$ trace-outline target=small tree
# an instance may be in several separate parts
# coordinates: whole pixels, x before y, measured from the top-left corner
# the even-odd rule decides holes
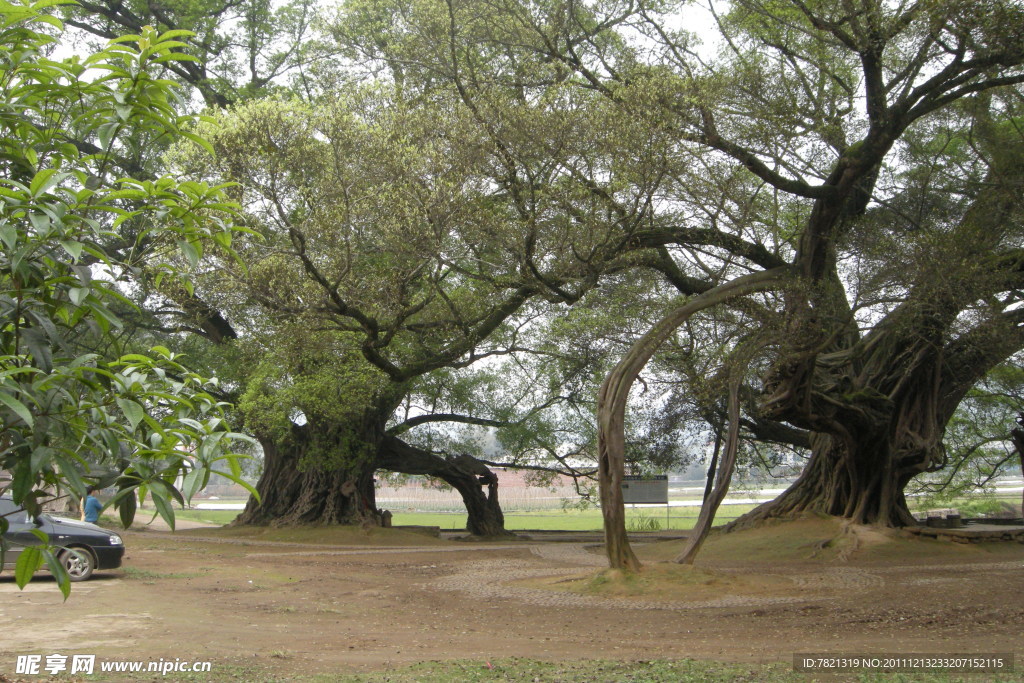
[[[93,462],[112,463],[120,473],[115,503],[126,526],[133,520],[137,492],[151,496],[160,514],[173,526],[172,501],[184,499],[173,483],[190,459],[194,464],[184,480],[184,498],[196,493],[216,470],[237,480],[238,462],[224,451],[235,434],[225,431],[221,405],[207,390],[210,381],[191,372],[167,348],[155,347],[150,355],[77,353],[73,339],[88,336],[113,343],[121,322],[111,308],[124,300],[115,282],[130,265],[111,258],[103,246],[114,228],[129,218],[145,226],[138,239],[189,253],[208,241],[230,246],[232,208],[222,197],[221,188],[167,177],[144,181],[111,176],[112,161],[126,136],[161,138],[183,135],[193,119],[176,115],[173,84],[152,76],[153,67],[191,59],[176,52],[183,43],[150,30],[113,41],[108,48],[88,57],[55,61],[44,56],[63,27],[44,11],[53,1],[0,6],[0,175],[0,468],[11,473],[10,494],[31,513],[38,513],[48,485],[62,485],[78,497],[86,493],[81,473]],[[45,561],[67,595],[67,577],[48,546],[20,554],[17,575],[20,586]],[[155,263],[167,278],[178,276],[171,268]]]

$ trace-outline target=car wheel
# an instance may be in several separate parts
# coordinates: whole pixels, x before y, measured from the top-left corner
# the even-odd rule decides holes
[[[89,551],[82,548],[77,548],[64,550],[60,556],[60,560],[67,572],[71,581],[75,582],[88,580],[92,576],[96,563],[92,555]]]

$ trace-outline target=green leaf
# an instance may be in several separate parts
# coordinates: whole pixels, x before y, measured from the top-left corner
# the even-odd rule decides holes
[[[30,410],[20,401],[2,390],[0,390],[0,403],[8,407],[30,427],[34,425],[34,419]]]
[[[185,240],[179,240],[178,243],[180,250],[189,262],[192,268],[196,268],[201,255],[200,249],[196,245],[189,241]]]
[[[30,493],[35,483],[35,478],[30,468],[23,465],[14,469],[11,485],[11,492],[15,501],[23,501],[26,496]]]
[[[237,479],[241,477],[241,466],[236,457],[227,457],[231,473],[233,479]]]
[[[30,196],[38,197],[69,175],[68,173],[60,173],[55,169],[50,168],[39,171],[30,182],[29,189]]]
[[[32,9],[38,11],[51,7],[76,4],[74,0],[35,0],[37,1],[32,3]]]
[[[137,428],[138,424],[142,421],[145,415],[145,411],[141,405],[130,399],[117,398],[116,402],[121,409],[129,423],[133,431]]]
[[[33,450],[30,460],[30,470],[33,475],[36,475],[49,467],[53,459],[54,450],[47,446],[39,446]]]
[[[81,255],[84,246],[81,242],[74,240],[64,240],[59,242],[66,252],[72,257],[73,261],[77,262]]]
[[[183,494],[187,500],[191,502],[192,498],[205,487],[209,479],[209,470],[204,467],[194,467],[186,476],[182,483]]]
[[[16,563],[15,570],[15,582],[21,590],[28,584],[35,572],[41,568],[44,561],[42,551],[38,546],[28,546],[21,552]]]
[[[161,64],[168,62],[199,62],[203,61],[194,56],[182,53],[170,53],[172,54],[165,55],[152,60],[152,63]]]
[[[73,491],[80,497],[86,495],[86,485],[79,471],[80,467],[78,463],[62,456],[54,456],[54,463],[68,483]]]
[[[139,354],[126,354],[120,357],[119,362],[126,364],[132,362],[145,364],[149,363],[151,359],[145,355]]]
[[[173,29],[159,34],[158,41],[164,41],[184,37],[192,37],[196,35],[193,31],[181,29]]]
[[[10,223],[5,222],[0,225],[0,240],[8,249],[13,250],[17,244],[18,240],[18,232],[15,226]]]
[[[248,482],[241,478],[235,478],[229,477],[233,482],[241,486],[249,492],[249,493],[258,504],[261,500],[261,496],[255,487]]]
[[[42,553],[46,566],[57,583],[65,601],[69,598],[71,588],[70,578],[63,564],[55,554],[48,548],[43,548]]]
[[[175,530],[175,519],[174,512],[169,500],[167,492],[160,485],[155,482],[150,489],[150,495],[160,515],[168,525],[172,531]]]
[[[118,511],[122,526],[126,529],[130,527],[134,519],[137,509],[137,500],[134,487],[119,492],[120,500],[115,500],[115,504]]]
[[[84,302],[91,292],[91,288],[85,287],[71,287],[68,291],[70,301],[77,306],[80,306]]]
[[[206,152],[212,156],[215,156],[215,151],[211,143],[204,138],[188,131],[181,131],[181,135],[187,139],[201,146]]]
[[[99,126],[96,131],[99,141],[99,147],[104,150],[108,150],[113,137],[121,123],[116,122],[111,122],[100,126]]]
[[[30,328],[22,330],[22,338],[33,358],[34,365],[38,367],[44,372],[49,373],[53,367],[53,351],[50,345],[50,341],[47,336],[43,331],[36,328]]]
[[[37,235],[45,238],[51,233],[51,222],[49,217],[45,214],[32,212],[28,217]]]

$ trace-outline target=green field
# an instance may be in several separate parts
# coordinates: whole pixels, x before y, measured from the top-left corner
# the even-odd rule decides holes
[[[505,513],[506,528],[510,530],[541,530],[596,531],[602,529],[602,519],[599,509],[562,511],[554,510]],[[676,507],[670,509],[670,516],[666,518],[666,508],[627,509],[627,525],[631,531],[648,531],[672,529],[689,529],[693,527],[699,513],[699,507]],[[400,512],[393,515],[393,524],[397,526],[428,526],[439,527],[444,530],[461,530],[465,528],[466,515],[458,513],[430,513]],[[176,515],[180,519],[222,525],[231,522],[239,512],[235,510],[205,510],[192,509],[176,511]],[[722,506],[716,519],[716,523],[725,523],[752,509],[753,505]]]
[[[505,512],[505,527],[510,530],[541,530],[596,531],[602,529],[602,518],[600,510],[592,510],[512,512]],[[627,528],[634,531],[647,531],[673,529],[692,529],[699,513],[699,507],[677,507],[670,509],[670,516],[666,517],[666,508],[627,509]],[[412,525],[437,526],[443,529],[461,529],[465,527],[466,514],[416,513],[396,513],[393,518],[393,525]],[[753,505],[722,506],[716,519],[717,523],[725,523],[752,509]]]
[[[569,510],[548,509],[542,510],[505,512],[506,528],[513,531],[538,530],[592,531],[602,530],[601,512],[597,509]],[[630,531],[681,530],[691,529],[695,524],[700,507],[671,507],[667,516],[665,507],[643,508],[627,508],[627,524]],[[393,524],[397,526],[423,526],[438,527],[444,530],[464,530],[466,520],[466,513],[422,512],[393,512]],[[981,496],[974,499],[958,499],[944,504],[962,510],[964,516],[977,516],[996,511],[1010,504],[1020,504],[1017,496]],[[190,509],[177,511],[178,519],[221,525],[231,522],[238,514],[238,510],[206,510]],[[716,516],[716,524],[724,524],[753,509],[755,505],[723,505]],[[147,521],[152,513],[140,510],[140,519]],[[923,510],[936,505],[911,506]]]

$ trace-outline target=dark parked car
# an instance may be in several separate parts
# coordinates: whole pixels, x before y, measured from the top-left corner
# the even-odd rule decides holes
[[[2,496],[0,500],[0,515],[5,516],[8,522],[8,530],[3,536],[6,548],[2,569],[13,570],[20,554],[25,547],[43,543],[30,531],[37,529],[47,533],[52,545],[61,548],[58,557],[66,569],[72,581],[83,581],[89,579],[95,571],[120,567],[125,550],[122,539],[119,535],[94,524],[47,514],[40,515],[34,519],[8,496]]]

